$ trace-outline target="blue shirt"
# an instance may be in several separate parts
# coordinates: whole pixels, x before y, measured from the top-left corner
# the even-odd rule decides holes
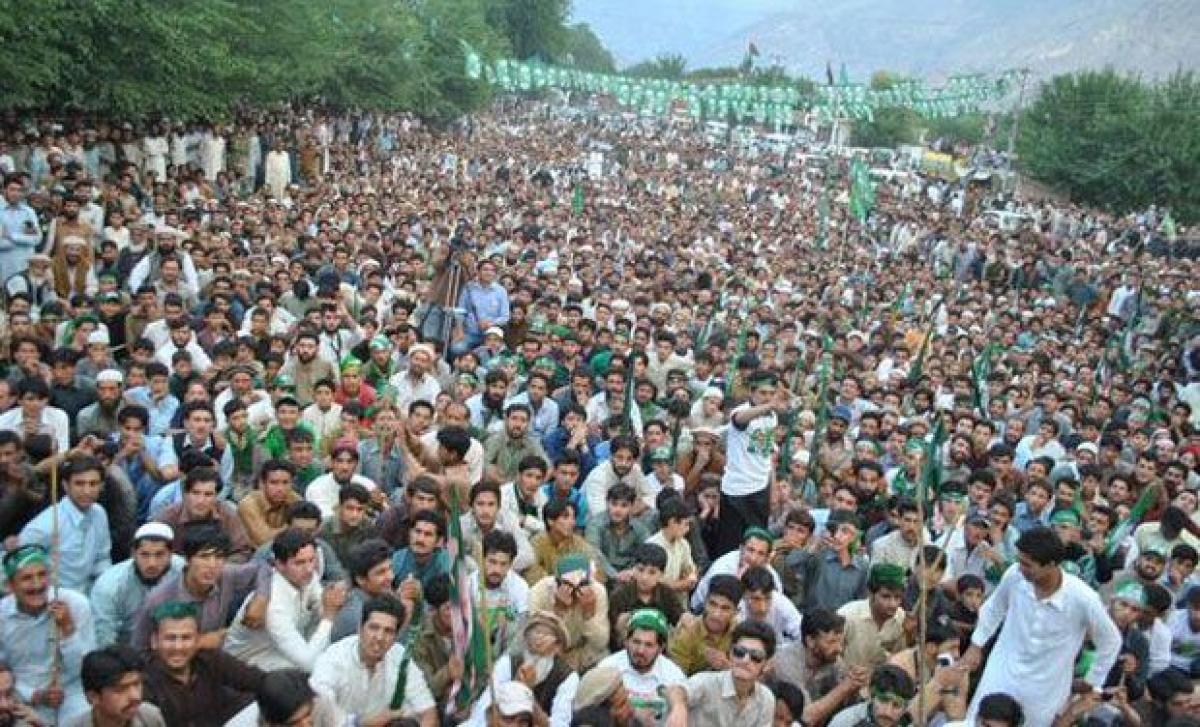
[[[565,427],[559,426],[549,431],[542,440],[543,447],[551,461],[552,466],[561,461],[565,453],[567,444],[571,436]],[[580,459],[580,481],[585,480],[596,464],[596,458],[593,450],[596,445],[595,439],[589,435],[587,442],[587,447],[584,451],[574,450]]]
[[[401,582],[411,575],[420,582],[423,591],[427,589],[435,578],[444,575],[449,574],[451,563],[448,551],[444,548],[435,551],[432,558],[423,566],[417,563],[409,548],[405,548],[395,552],[392,559],[394,576],[394,584],[398,587]]]
[[[150,415],[150,422],[147,434],[162,436],[168,433],[180,404],[177,398],[169,394],[155,403],[152,397],[148,386],[130,388],[126,395],[130,401],[147,409]]]
[[[50,550],[52,546],[55,511],[58,511],[59,570],[60,586],[85,594],[89,593],[95,580],[111,566],[111,539],[108,517],[102,505],[94,504],[85,511],[81,511],[70,499],[62,499],[58,505],[47,508],[40,513],[23,528],[19,536],[20,545],[38,544]]]
[[[577,528],[582,529],[586,528],[589,510],[587,500],[579,487],[573,487],[571,491],[570,495],[567,499],[573,505],[577,515]],[[554,486],[553,481],[542,486],[542,493],[548,502],[552,500],[559,499]]]
[[[125,471],[134,487],[138,497],[137,512],[137,523],[145,523],[149,518],[152,502],[164,484],[148,472],[140,456],[132,460],[117,459],[115,463]],[[144,439],[146,453],[156,464],[160,472],[166,468],[179,466],[172,441],[161,437],[146,435]],[[168,494],[158,500],[161,507],[171,504]]]
[[[507,291],[497,282],[485,287],[476,282],[471,282],[463,292],[457,306],[466,312],[465,331],[470,336],[481,337],[484,333],[478,321],[483,320],[489,321],[491,325],[504,326],[510,321],[510,305]]]
[[[10,595],[0,600],[0,659],[12,667],[17,692],[27,704],[35,690],[45,689],[50,683],[55,666],[54,649],[48,647],[53,643],[54,628],[48,607],[35,615],[24,613],[17,608],[15,596]],[[70,612],[75,628],[74,634],[60,642],[61,660],[60,685],[65,693],[65,701],[57,711],[47,707],[38,708],[38,714],[46,724],[67,723],[77,715],[85,713],[89,706],[83,691],[80,676],[83,657],[96,648],[92,616],[86,598],[79,593],[66,589],[60,589],[50,598],[63,601]]]
[[[530,428],[532,432],[539,440],[543,439],[559,425],[559,411],[558,404],[552,398],[546,397],[539,408],[533,412]],[[509,405],[518,403],[534,408],[527,392],[523,392],[508,400],[503,407],[507,409]]]
[[[1023,501],[1017,503],[1012,523],[1012,527],[1022,534],[1031,529],[1038,526],[1049,526],[1051,510],[1053,509],[1051,504],[1047,504],[1040,515],[1035,515],[1030,512],[1028,503]]]
[[[16,247],[29,248],[29,254],[41,243],[42,239],[37,216],[33,209],[27,204],[21,202],[14,205],[5,203],[0,208],[0,224],[3,228],[3,235],[0,235],[0,250],[8,250]]]
[[[97,649],[116,643],[131,644],[134,617],[154,584],[147,584],[138,576],[132,558],[116,564],[103,573],[96,581],[90,596],[91,606],[95,621],[95,636]],[[183,572],[186,562],[181,556],[172,554],[170,567],[158,582],[162,582]]]

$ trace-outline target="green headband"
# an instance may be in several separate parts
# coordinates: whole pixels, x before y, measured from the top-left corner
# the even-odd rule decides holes
[[[871,567],[869,575],[869,587],[873,590],[881,587],[898,588],[904,588],[906,583],[906,570],[901,566],[889,563],[883,563]]]
[[[774,544],[775,540],[774,536],[767,530],[758,526],[753,526],[748,528],[744,531],[742,543],[744,543],[753,538],[762,540],[766,542],[770,545]]]
[[[152,614],[152,619],[156,625],[166,620],[177,620],[189,618],[194,619],[199,623],[199,610],[196,604],[192,603],[177,601],[168,601],[155,608]]]
[[[660,610],[647,608],[636,610],[629,619],[628,634],[640,629],[653,631],[661,635],[664,639],[668,636],[669,628],[667,620]]]
[[[49,556],[45,548],[39,545],[26,545],[11,553],[4,561],[4,568],[7,579],[11,581],[19,571],[24,568],[39,564],[49,566]]]
[[[590,566],[589,559],[585,555],[577,553],[571,553],[559,559],[556,570],[558,576],[563,576],[570,573],[582,571],[587,572]]]
[[[1132,581],[1128,581],[1117,588],[1113,597],[1114,600],[1120,600],[1139,608],[1145,608],[1147,604],[1147,596],[1145,588],[1139,583]]]
[[[1051,525],[1067,525],[1077,527],[1081,526],[1081,520],[1079,514],[1073,510],[1060,510],[1051,517]]]
[[[873,699],[883,702],[908,705],[909,699],[898,693],[880,689],[872,689],[871,694]]]

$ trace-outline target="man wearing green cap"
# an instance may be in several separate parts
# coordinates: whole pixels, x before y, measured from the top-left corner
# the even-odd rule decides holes
[[[48,724],[71,719],[89,708],[79,679],[82,658],[95,647],[93,619],[87,598],[75,591],[64,588],[52,593],[50,578],[51,557],[48,551],[40,545],[26,545],[10,552],[4,557],[3,566],[11,593],[0,601],[0,646],[16,680],[16,689],[23,701],[36,709],[40,717]]]
[[[1148,637],[1139,627],[1139,622],[1148,605],[1147,589],[1135,579],[1117,585],[1108,607],[1109,615],[1121,634],[1122,643],[1116,663],[1112,667],[1104,684],[1106,688],[1124,687],[1130,701],[1136,702],[1143,696],[1150,665],[1150,649]]]
[[[858,666],[870,669],[880,666],[906,646],[904,627],[905,612],[902,606],[906,582],[906,571],[904,567],[892,564],[877,564],[871,567],[868,579],[868,598],[847,603],[836,612],[845,619],[845,647],[844,658],[848,666]]]
[[[608,596],[604,587],[594,576],[592,564],[586,554],[574,553],[559,559],[553,573],[542,578],[531,586],[528,605],[530,612],[551,611],[560,618],[567,631],[568,638],[563,657],[573,670],[581,673],[592,667],[607,654],[610,631]]]
[[[597,668],[616,667],[631,703],[643,723],[680,727],[688,724],[686,677],[681,669],[665,655],[668,639],[669,625],[665,616],[655,609],[640,609],[629,617],[624,650],[610,655],[598,663]]]

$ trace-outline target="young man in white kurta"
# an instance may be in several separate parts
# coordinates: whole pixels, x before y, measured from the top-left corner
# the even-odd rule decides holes
[[[989,657],[966,720],[972,722],[982,698],[992,693],[1007,693],[1019,701],[1024,711],[1026,727],[1048,727],[1068,701],[1076,656],[1086,637],[1091,639],[1095,647],[1095,660],[1085,680],[1096,690],[1100,690],[1116,659],[1122,643],[1120,632],[1109,616],[1097,593],[1077,577],[1061,571],[1060,585],[1049,597],[1039,598],[1034,585],[1023,573],[1031,563],[1040,568],[1025,552],[1019,552],[1020,564],[1010,567],[982,609],[972,639],[972,647],[964,659],[968,664],[1004,624],[999,638]]]
[[[747,527],[767,527],[770,506],[768,486],[770,481],[778,421],[777,414],[787,410],[791,400],[777,387],[778,381],[773,374],[759,372],[750,378],[751,400],[732,410],[727,432],[726,465],[720,488],[722,499],[718,551],[724,553],[735,549]]]

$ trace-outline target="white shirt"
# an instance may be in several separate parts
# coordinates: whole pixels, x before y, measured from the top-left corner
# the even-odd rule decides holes
[[[1061,587],[1047,599],[1039,599],[1032,584],[1022,576],[1018,565],[1009,568],[990,598],[983,604],[971,642],[982,648],[1004,623],[1004,627],[987,662],[966,721],[973,721],[981,698],[995,692],[1008,693],[1022,704],[1027,727],[1048,727],[1069,698],[1075,657],[1086,636],[1095,644],[1095,661],[1085,680],[1096,688],[1101,687],[1114,664],[1122,643],[1120,632],[1107,613],[1097,593],[1077,577],[1063,572]]]
[[[301,415],[301,421],[309,424],[317,434],[317,442],[323,442],[331,434],[340,427],[342,408],[337,402],[331,404],[330,410],[324,411],[315,403],[305,408]]]
[[[540,514],[548,499],[542,491],[540,486],[534,493],[531,504],[537,509],[538,515],[521,515],[516,490],[516,482],[509,482],[501,485],[501,494],[500,511],[509,515],[519,523],[527,536],[531,537],[546,530]]]
[[[552,727],[570,727],[572,719],[572,705],[580,679],[577,673],[571,672],[559,686],[552,701],[549,722]],[[492,689],[487,689],[477,700],[467,721],[463,722],[459,727],[485,727],[489,724],[487,720],[487,711],[491,704]],[[496,686],[513,680],[510,655],[505,654],[496,661],[492,673],[492,682]]]
[[[402,645],[396,643],[372,670],[361,661],[358,635],[352,635],[333,644],[316,659],[310,680],[313,689],[332,701],[343,711],[363,717],[373,716],[389,710],[392,697],[396,688],[401,663],[405,653]],[[407,666],[404,700],[401,710],[406,717],[415,717],[436,705],[420,667],[411,659]]]
[[[615,667],[620,673],[631,704],[636,708],[647,708],[659,715],[659,724],[671,708],[665,696],[665,688],[678,687],[686,690],[687,678],[683,671],[668,657],[661,655],[657,658],[649,671],[643,674],[635,670],[630,662],[627,651],[623,649],[599,661],[598,667]]]
[[[471,442],[464,460],[467,465],[471,482],[477,482],[482,479],[484,470],[484,448],[478,440],[472,437]],[[430,454],[438,451],[437,430],[433,429],[420,436],[420,440]]]
[[[740,576],[740,566],[741,552],[740,548],[723,555],[713,562],[698,585],[692,597],[691,603],[693,611],[698,613],[703,610],[704,604],[707,597],[710,582],[715,575],[729,575]],[[763,566],[770,572],[775,582],[777,592],[782,593],[783,589],[781,579],[773,567],[768,564]]]
[[[341,486],[335,479],[332,473],[327,473],[314,479],[305,490],[304,499],[316,505],[321,511],[323,517],[333,516],[339,503],[339,497]],[[372,479],[354,473],[351,477],[351,483],[362,485],[369,493],[377,490],[377,485]]]
[[[56,442],[57,452],[64,453],[70,450],[69,435],[70,422],[67,414],[61,409],[47,405],[43,411],[40,424],[38,428],[38,433],[52,435]],[[0,430],[7,430],[15,432],[23,438],[24,434],[24,413],[19,405],[0,416]]]
[[[333,621],[322,617],[321,611],[322,589],[318,575],[314,575],[302,589],[297,589],[277,571],[272,575],[270,594],[265,626],[260,629],[250,629],[242,624],[244,609],[253,597],[247,598],[228,633],[224,648],[228,653],[266,671],[288,668],[312,669],[317,658],[329,645]]]
[[[750,408],[747,402],[733,410],[726,434],[727,462],[721,486],[721,493],[731,496],[743,496],[757,493],[766,488],[770,479],[773,453],[775,446],[775,431],[778,421],[774,413],[751,420],[744,428],[739,428],[735,423],[737,414]]]
[[[772,602],[767,617],[764,622],[774,630],[779,647],[799,641],[801,634],[801,615],[792,602],[777,591],[772,593]],[[750,615],[746,601],[744,597],[739,604],[739,614],[742,620],[750,620]]]
[[[197,342],[193,336],[183,348],[190,354],[194,371],[198,374],[203,374],[211,365],[211,360],[207,354]],[[175,353],[179,349],[173,341],[169,340],[157,349],[156,360],[166,366],[169,370],[173,370],[173,363],[172,358]]]
[[[407,369],[394,375],[389,379],[389,383],[395,391],[395,400],[397,408],[406,416],[409,412],[409,408],[413,401],[423,400],[432,405],[436,402],[436,398],[441,391],[441,387],[436,377],[428,373],[424,373],[419,381],[415,381]]]

